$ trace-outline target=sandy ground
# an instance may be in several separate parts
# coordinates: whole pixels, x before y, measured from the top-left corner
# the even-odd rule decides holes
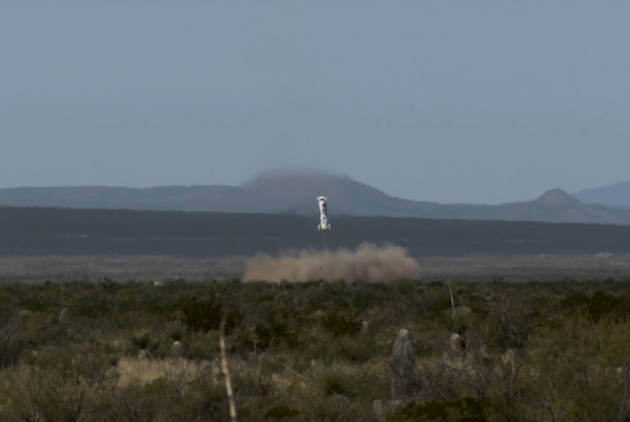
[[[95,281],[105,276],[118,281],[137,280],[146,281],[182,278],[191,281],[203,281],[242,278],[245,273],[249,257],[209,258],[205,259],[164,256],[119,257],[115,256],[79,257],[58,256],[24,257],[2,256],[0,260],[0,282],[30,281],[35,282],[62,279],[77,279]],[[413,257],[419,263],[421,279],[427,281],[440,280],[448,275],[455,279],[469,281],[496,278],[511,281],[574,279],[630,278],[630,254],[599,254],[595,255],[552,255],[496,256],[491,255],[450,257]]]

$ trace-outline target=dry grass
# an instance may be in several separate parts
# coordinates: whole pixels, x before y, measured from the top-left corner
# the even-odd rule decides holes
[[[118,364],[118,369],[119,375],[118,382],[118,386],[123,387],[132,383],[137,382],[143,384],[149,383],[160,378],[166,378],[170,380],[177,380],[183,382],[190,382],[201,374],[208,374],[214,377],[220,375],[220,370],[214,362],[206,361],[192,361],[183,358],[179,359],[168,359],[160,360],[129,358],[122,358]]]

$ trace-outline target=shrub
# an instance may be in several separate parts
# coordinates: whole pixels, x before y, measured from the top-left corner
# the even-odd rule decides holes
[[[187,301],[178,303],[174,306],[174,310],[181,309],[184,315],[184,321],[192,330],[206,332],[213,330],[219,330],[222,319],[224,315],[223,305],[219,302],[213,299],[201,301]],[[243,320],[243,313],[237,309],[227,313],[225,329],[227,335],[231,332],[238,326],[242,324]]]
[[[181,342],[184,336],[186,329],[186,327],[181,325],[177,323],[171,323],[167,325],[166,330],[166,334],[168,338],[175,342]]]
[[[357,316],[353,313],[342,313],[335,311],[328,311],[322,322],[323,327],[324,327],[335,336],[354,336],[359,334],[361,330],[362,324],[361,320],[356,319]]]
[[[349,373],[347,364],[338,362],[328,366],[323,366],[317,365],[313,371],[313,378],[312,389],[316,396],[323,397],[327,397],[335,395],[341,395],[350,398],[356,397],[360,392],[361,387],[355,378]]]
[[[142,332],[131,337],[130,341],[132,346],[135,351],[139,352],[139,356],[144,357],[149,357],[154,356],[159,347],[159,342],[151,337],[151,335],[147,332]]]
[[[27,347],[27,345],[22,332],[24,325],[21,317],[16,313],[12,314],[0,319],[0,369],[14,364],[23,350]]]
[[[278,419],[278,420],[287,418],[291,418],[296,416],[300,414],[300,411],[296,409],[293,409],[285,405],[276,406],[271,408],[265,412],[264,417],[268,419]]]
[[[560,302],[565,310],[575,311],[582,309],[587,311],[589,315],[595,323],[606,317],[610,316],[619,321],[623,320],[625,321],[630,313],[630,302],[627,297],[608,294],[601,290],[598,290],[590,297],[584,293],[580,293],[568,296]]]
[[[291,347],[298,347],[303,344],[298,337],[297,333],[290,328],[288,319],[276,316],[273,312],[268,315],[266,323],[259,323],[254,328],[240,334],[239,338],[242,346],[247,350],[253,351],[257,350],[262,351],[267,350],[272,344],[281,345],[285,345]]]
[[[420,403],[413,401],[409,402],[398,412],[394,414],[392,420],[419,421],[435,421],[482,422],[487,422],[485,414],[490,405],[487,401],[475,399],[470,397],[466,397],[461,399],[450,401],[428,401]]]

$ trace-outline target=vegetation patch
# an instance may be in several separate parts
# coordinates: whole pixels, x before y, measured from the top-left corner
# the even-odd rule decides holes
[[[630,420],[630,363],[627,346],[630,342],[630,283],[610,280],[510,283],[488,280],[482,283],[454,283],[452,293],[444,282],[398,281],[394,283],[242,283],[238,281],[195,283],[180,280],[156,285],[148,282],[103,280],[93,283],[59,280],[41,284],[1,284],[0,294],[0,421],[70,420],[75,422],[138,421],[230,421],[221,354],[222,339],[239,422],[288,421],[496,421],[553,422]],[[225,316],[228,329],[221,335],[219,328]]]
[[[419,403],[415,401],[408,402],[396,415],[396,420],[415,421],[442,421],[447,422],[451,421],[464,422],[487,422],[486,412],[490,405],[488,401],[467,397],[450,401],[428,401]]]
[[[180,302],[173,306],[172,309],[182,311],[184,315],[184,322],[192,329],[198,331],[207,332],[213,330],[219,330],[222,320],[225,315],[226,321],[225,329],[228,334],[243,322],[243,313],[239,310],[233,310],[229,312],[224,312],[224,308],[221,303],[213,299],[207,300],[199,301],[193,300]]]

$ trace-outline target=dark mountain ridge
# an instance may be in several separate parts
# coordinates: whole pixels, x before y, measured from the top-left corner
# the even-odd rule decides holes
[[[433,219],[499,220],[512,221],[533,221],[567,223],[630,224],[630,209],[616,208],[584,203],[560,189],[551,190],[534,200],[496,205],[444,204],[422,201],[414,201],[391,196],[373,187],[344,176],[310,172],[271,172],[262,175],[239,186],[214,185],[210,186],[170,186],[139,189],[97,186],[75,187],[48,187],[0,189],[0,206],[146,210],[289,214],[316,216],[318,211],[316,198],[321,195],[328,197],[331,218],[341,215],[356,216],[410,217]]]

